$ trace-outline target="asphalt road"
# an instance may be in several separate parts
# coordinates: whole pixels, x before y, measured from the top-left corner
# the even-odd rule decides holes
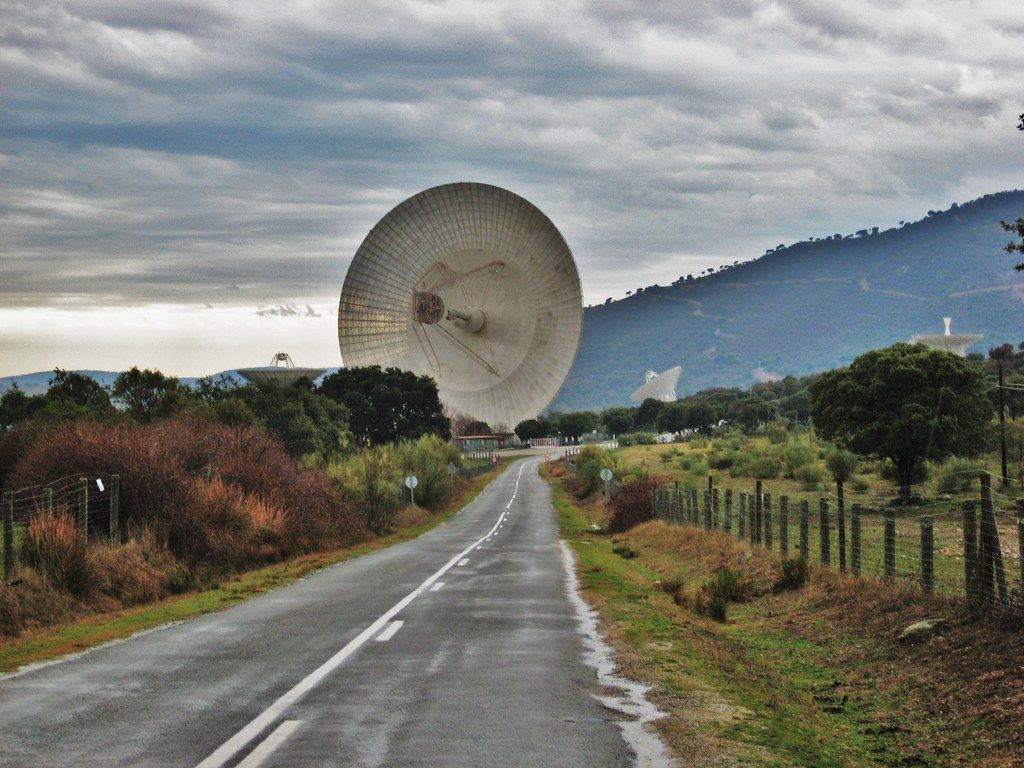
[[[634,764],[614,714],[592,697],[598,686],[595,671],[582,662],[583,644],[569,595],[548,486],[536,473],[537,458],[513,464],[456,517],[421,537],[330,568],[227,610],[164,628],[70,659],[0,680],[0,766],[191,766],[214,767],[400,766],[622,766]]]

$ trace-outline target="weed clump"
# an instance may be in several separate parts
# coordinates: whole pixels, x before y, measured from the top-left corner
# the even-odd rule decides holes
[[[664,484],[656,478],[641,476],[632,479],[621,487],[618,492],[610,499],[608,520],[605,527],[611,533],[621,533],[653,518],[652,493]]]
[[[808,561],[801,557],[784,559],[781,565],[781,572],[774,585],[776,591],[800,589],[805,586],[809,579],[810,572]]]
[[[77,597],[84,597],[92,587],[92,582],[88,551],[88,542],[79,532],[69,515],[58,513],[46,513],[35,516],[27,526],[20,554],[21,562],[34,569],[54,584]]]

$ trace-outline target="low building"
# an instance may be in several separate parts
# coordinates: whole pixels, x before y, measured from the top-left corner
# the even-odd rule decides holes
[[[511,446],[513,434],[509,433],[500,433],[502,434],[478,435],[469,435],[457,436],[454,439],[461,452],[491,451],[504,449]]]

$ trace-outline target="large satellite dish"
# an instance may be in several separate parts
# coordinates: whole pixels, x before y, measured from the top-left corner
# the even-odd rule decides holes
[[[442,401],[454,410],[490,424],[511,427],[538,414],[558,392],[574,360],[582,324],[582,293],[578,273],[570,249],[553,223],[530,202],[502,188],[478,183],[453,183],[425,190],[399,204],[375,225],[357,251],[346,276],[339,304],[339,342],[345,366],[394,366],[436,379]]]
[[[645,384],[638,388],[630,395],[630,399],[635,402],[642,402],[646,399],[651,398],[665,402],[673,402],[677,399],[676,386],[681,374],[681,366],[675,366],[663,372],[658,373],[650,369],[645,370]]]
[[[237,373],[250,382],[259,385],[271,385],[283,387],[292,386],[302,379],[313,381],[324,373],[327,369],[317,368],[296,367],[290,356],[286,353],[280,352],[275,354],[268,366],[238,369]]]

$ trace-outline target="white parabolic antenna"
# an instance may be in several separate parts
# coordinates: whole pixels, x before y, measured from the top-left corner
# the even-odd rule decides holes
[[[262,385],[272,385],[287,387],[295,384],[301,379],[312,381],[325,373],[326,369],[316,368],[296,367],[291,358],[287,353],[280,352],[275,354],[268,366],[242,369],[238,369],[237,373],[251,383]]]
[[[346,275],[339,306],[339,342],[345,366],[393,366],[435,378],[442,401],[454,410],[490,424],[511,427],[540,413],[558,392],[573,363],[582,327],[582,290],[572,253],[555,225],[532,203],[502,188],[478,183],[453,183],[424,190],[396,206],[375,225],[357,251]]]
[[[659,374],[649,368],[645,372],[645,384],[638,388],[630,395],[630,399],[635,402],[641,402],[646,399],[650,398],[666,402],[672,402],[677,399],[676,386],[681,374],[681,366],[675,366]]]

